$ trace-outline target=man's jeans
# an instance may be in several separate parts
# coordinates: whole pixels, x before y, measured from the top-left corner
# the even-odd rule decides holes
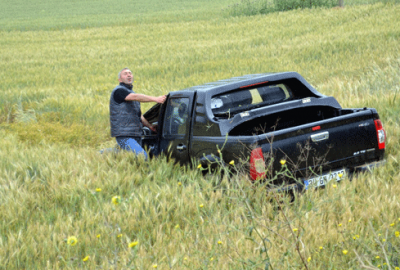
[[[122,149],[134,152],[136,155],[142,154],[145,156],[145,160],[149,159],[148,158],[148,156],[146,152],[143,148],[142,145],[142,141],[141,137],[116,137],[117,142],[121,149]]]

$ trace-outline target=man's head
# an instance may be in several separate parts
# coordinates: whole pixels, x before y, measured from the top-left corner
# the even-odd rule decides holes
[[[124,68],[119,72],[118,77],[119,82],[121,82],[128,85],[132,85],[133,81],[133,75],[129,68]]]

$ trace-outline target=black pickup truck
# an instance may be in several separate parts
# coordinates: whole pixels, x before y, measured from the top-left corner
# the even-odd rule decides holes
[[[143,142],[152,155],[166,154],[183,164],[195,161],[205,167],[223,163],[227,164],[233,160],[236,164],[247,162],[250,179],[255,180],[265,178],[269,173],[280,169],[284,161],[306,188],[325,185],[330,180],[338,181],[347,174],[382,163],[384,158],[386,135],[377,111],[372,108],[343,109],[334,97],[325,96],[317,91],[296,72],[255,74],[223,80],[169,93],[165,103],[155,105],[143,115],[151,123],[158,124],[158,132],[154,135],[148,128],[144,129]]]

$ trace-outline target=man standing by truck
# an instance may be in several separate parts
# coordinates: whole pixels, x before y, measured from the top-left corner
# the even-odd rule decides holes
[[[119,85],[114,88],[110,97],[110,114],[111,136],[116,138],[117,142],[122,149],[128,150],[138,154],[143,154],[147,160],[147,154],[142,146],[141,138],[143,125],[148,127],[154,132],[156,132],[156,127],[150,124],[143,116],[141,112],[140,102],[151,102],[164,103],[166,96],[159,96],[157,97],[136,93],[132,90],[133,86],[133,74],[129,68],[124,68],[119,72],[118,77]]]

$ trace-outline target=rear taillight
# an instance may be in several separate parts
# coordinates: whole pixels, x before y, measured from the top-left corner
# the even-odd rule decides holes
[[[383,127],[381,120],[377,119],[375,121],[374,119],[377,134],[378,144],[379,149],[385,149],[386,135],[386,133]]]
[[[261,148],[257,148],[253,150],[252,150],[250,158],[250,177],[252,181],[259,180],[265,178],[265,173],[266,175],[265,169],[266,169],[263,155],[262,150]]]

